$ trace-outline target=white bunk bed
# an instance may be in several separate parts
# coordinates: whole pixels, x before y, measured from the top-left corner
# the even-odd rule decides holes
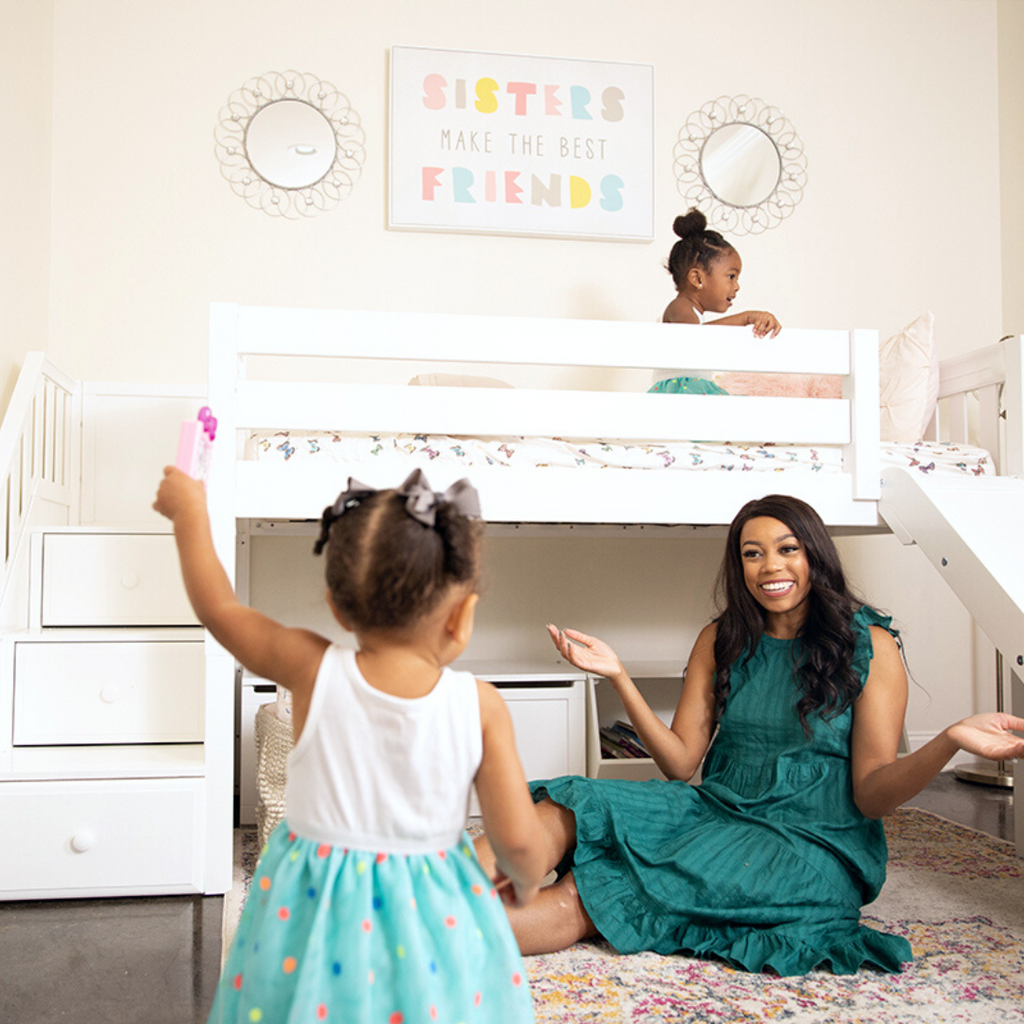
[[[235,571],[238,526],[255,520],[315,520],[351,475],[372,486],[393,486],[418,464],[438,490],[467,475],[480,492],[484,518],[491,524],[557,524],[564,529],[688,529],[726,525],[744,502],[772,491],[805,498],[838,531],[894,530],[905,544],[918,540],[992,639],[1015,666],[1024,665],[1024,594],[982,528],[965,537],[953,504],[987,515],[1024,516],[1021,338],[945,363],[933,436],[963,446],[967,441],[969,394],[979,397],[980,432],[995,457],[940,478],[918,459],[886,456],[879,438],[878,338],[874,331],[784,330],[775,340],[756,340],[747,329],[645,323],[271,308],[215,304],[211,309],[209,401],[220,423],[209,492],[215,542],[228,570]],[[439,458],[438,434],[448,448],[468,448],[467,439],[580,438],[630,443],[716,441],[741,459],[759,452],[773,462],[768,473],[739,464],[734,471],[687,469],[685,457],[659,469],[502,464],[487,454],[471,464]],[[635,373],[682,362],[691,370],[840,375],[842,399],[644,394]],[[573,388],[409,387],[406,380],[436,363],[501,376],[502,368],[530,365],[539,378],[570,366]],[[207,676],[229,687],[234,663],[212,646]],[[606,382],[633,374],[631,390],[574,388],[588,372]],[[386,361],[394,376],[386,382],[367,382],[357,367],[363,361]],[[809,466],[787,456],[795,447],[838,455]],[[340,445],[336,459],[322,457],[332,441],[371,435],[371,448]],[[958,544],[955,571],[947,571],[949,543]],[[1012,701],[1019,714],[1024,702],[1016,675]],[[1024,827],[1018,827],[1018,848],[1024,856]],[[256,458],[262,448],[279,457]],[[999,462],[1003,478],[989,475]]]
[[[676,325],[249,308],[217,303],[211,310],[209,401],[221,423],[208,496],[216,544],[226,566],[244,584],[246,565],[235,549],[251,521],[316,520],[350,474],[376,486],[394,485],[421,459],[436,489],[468,474],[481,491],[485,518],[510,529],[652,532],[722,527],[748,498],[783,490],[808,499],[837,531],[894,530],[903,541],[916,541],[945,576],[1016,672],[1024,661],[1024,596],[1013,590],[1024,577],[1019,555],[992,547],[993,533],[971,529],[971,507],[1024,513],[1021,338],[943,364],[941,389],[954,441],[966,441],[968,393],[980,395],[980,435],[999,457],[1000,477],[952,477],[953,498],[936,492],[929,475],[883,466],[879,442],[877,338],[872,331],[786,331],[774,341],[755,341],[741,328],[707,332]],[[231,884],[236,673],[235,662],[208,637],[205,643],[205,700],[188,742],[114,742],[85,746],[55,738],[20,744],[15,651],[21,645],[74,644],[139,637],[107,617],[87,630],[50,626],[40,616],[41,536],[98,529],[82,510],[97,484],[90,469],[90,388],[30,354],[0,429],[0,517],[4,520],[3,663],[0,667],[0,813],[39,847],[0,850],[3,899],[227,890]],[[462,465],[431,457],[425,445],[349,463],[308,459],[256,461],[247,458],[253,430],[379,431],[673,440],[776,441],[775,454],[793,444],[838,447],[837,466],[793,472],[656,470]],[[651,367],[672,366],[684,344],[688,368],[841,374],[844,398],[837,400],[646,395],[642,393]],[[407,377],[439,363],[507,368],[525,364],[576,387],[585,374],[628,390],[503,389],[407,387]],[[201,636],[181,609],[154,616],[145,643],[201,647]],[[144,537],[146,551],[164,545],[154,589],[171,592],[172,538]],[[358,383],[352,366],[376,360],[392,375],[387,383]],[[179,391],[171,420],[199,401]],[[108,860],[105,849],[115,834],[127,848]],[[1013,700],[1019,714],[1024,698],[1015,674]],[[1024,816],[1019,816],[1018,849],[1024,852]],[[83,809],[99,823],[80,828]]]

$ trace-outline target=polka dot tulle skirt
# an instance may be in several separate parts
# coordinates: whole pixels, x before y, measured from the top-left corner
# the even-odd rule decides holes
[[[324,1021],[352,1024],[413,1024],[534,1021],[532,1004],[522,962],[501,901],[479,864],[467,836],[449,850],[411,855],[349,849],[297,837],[284,822],[274,830],[260,858],[217,991],[209,1022],[240,1024],[313,1024]]]

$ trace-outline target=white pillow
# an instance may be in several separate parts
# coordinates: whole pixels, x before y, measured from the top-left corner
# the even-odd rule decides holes
[[[937,402],[939,382],[938,360],[934,340],[934,316],[930,311],[923,314],[902,330],[881,344],[879,352],[880,396],[880,431],[882,442],[911,443],[923,439]]]
[[[408,381],[409,385],[450,387],[474,387],[481,388],[486,387],[511,388],[511,385],[494,378],[444,373],[429,373],[415,376]]]

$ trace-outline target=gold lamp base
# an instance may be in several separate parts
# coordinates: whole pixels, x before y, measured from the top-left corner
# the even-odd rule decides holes
[[[953,769],[957,777],[965,781],[1004,788],[1012,788],[1014,783],[1012,772],[1004,762],[995,763],[990,762],[986,763],[977,763],[957,766]]]

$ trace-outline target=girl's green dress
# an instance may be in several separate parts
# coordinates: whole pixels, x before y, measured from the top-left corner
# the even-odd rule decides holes
[[[660,380],[648,389],[648,393],[729,395],[727,391],[709,379],[689,376],[677,376]]]
[[[700,787],[683,782],[600,780],[566,777],[531,784],[536,801],[547,797],[575,812],[577,835],[572,867],[582,902],[600,933],[622,954],[644,950],[722,958],[733,966],[752,971],[770,969],[781,975],[803,974],[824,963],[838,974],[852,974],[865,964],[895,973],[912,957],[908,940],[860,925],[860,908],[876,898],[885,879],[887,850],[882,823],[863,816],[853,801],[850,754],[852,708],[829,720],[811,716],[812,737],[806,738],[795,709],[799,694],[793,671],[800,640],[781,640],[764,635],[749,662],[740,658],[731,671],[731,690],[718,732],[705,761]],[[854,615],[854,668],[864,685],[873,651],[869,625],[889,627],[891,620],[864,606]]]

